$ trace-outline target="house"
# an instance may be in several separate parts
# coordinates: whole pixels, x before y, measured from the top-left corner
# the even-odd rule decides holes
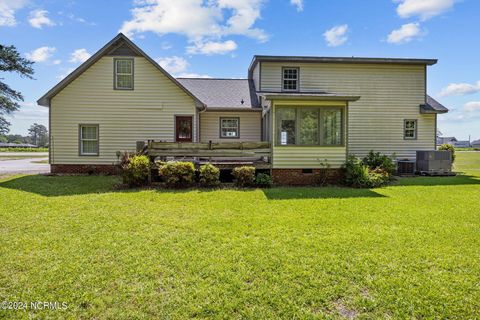
[[[459,141],[454,137],[437,137],[437,145],[448,144],[455,145],[453,144]]]
[[[471,147],[475,149],[480,150],[480,139],[478,140],[476,140],[471,143]]]
[[[0,148],[38,148],[38,146],[32,144],[24,143],[0,143]]]
[[[414,158],[416,150],[432,150],[436,149],[437,115],[449,110],[427,95],[427,67],[437,63],[432,59],[411,59],[268,56],[254,56],[245,79],[175,79],[123,34],[119,34],[85,62],[38,100],[39,104],[50,109],[50,159],[52,172],[86,172],[93,166],[100,171],[111,172],[118,159],[116,152],[126,150],[135,151],[136,141],[147,140],[184,142],[255,141],[269,141],[271,146],[271,170],[274,180],[279,183],[306,183],[312,180],[312,174],[321,170],[326,162],[332,173],[337,173],[349,154],[362,156],[373,150],[403,158]]]
[[[464,140],[466,141],[457,141],[453,142],[453,146],[456,148],[470,148],[471,146],[470,141]]]

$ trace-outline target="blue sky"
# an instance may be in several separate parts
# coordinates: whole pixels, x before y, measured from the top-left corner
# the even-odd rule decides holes
[[[7,83],[24,94],[25,100],[20,111],[7,118],[12,124],[11,133],[26,134],[28,127],[34,122],[48,124],[48,109],[37,106],[35,101],[62,78],[121,31],[125,33],[148,54],[176,76],[245,77],[253,54],[289,55],[437,58],[440,62],[428,70],[428,92],[452,110],[448,115],[439,116],[439,129],[446,135],[453,135],[460,139],[480,139],[480,64],[478,60],[480,50],[478,13],[480,9],[480,1],[474,0],[239,0],[166,0],[106,1],[0,0],[0,42],[5,45],[14,44],[23,55],[35,61],[35,80],[22,79],[16,76],[2,75]]]

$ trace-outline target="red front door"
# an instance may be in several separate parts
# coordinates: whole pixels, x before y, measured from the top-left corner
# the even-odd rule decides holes
[[[175,138],[177,142],[192,142],[193,136],[193,121],[191,116],[177,116],[175,119],[175,127],[176,129]]]

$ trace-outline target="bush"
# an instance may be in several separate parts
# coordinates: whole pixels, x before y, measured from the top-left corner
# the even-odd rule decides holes
[[[381,169],[386,172],[390,175],[394,174],[396,170],[396,167],[392,159],[388,156],[380,153],[381,152],[377,152],[375,153],[372,149],[364,159],[363,157],[363,163],[368,166],[371,170],[380,169]]]
[[[163,179],[168,187],[181,188],[190,186],[194,181],[195,174],[195,170],[194,166],[192,162],[181,162],[169,161],[160,166],[159,170],[159,174]]]
[[[322,168],[319,172],[314,174],[314,184],[317,186],[324,186],[328,183],[329,173],[331,166],[328,162],[328,159],[324,159],[324,161],[319,163]]]
[[[237,167],[233,169],[232,175],[234,176],[235,180],[237,186],[242,187],[249,187],[254,185],[255,179],[255,167],[247,166],[243,166],[241,167]]]
[[[452,163],[454,163],[456,158],[455,151],[455,147],[453,145],[449,144],[443,144],[437,149],[440,150],[451,151]]]
[[[205,164],[200,167],[199,171],[200,177],[200,181],[201,185],[208,187],[212,187],[217,186],[220,184],[220,171],[218,168],[211,164]]]
[[[273,182],[271,176],[267,174],[263,173],[259,173],[256,177],[255,179],[255,183],[257,186],[267,188],[272,186]]]
[[[358,158],[352,155],[353,156],[349,156],[345,164],[346,173],[345,177],[345,181],[348,186],[356,187],[361,188],[371,188],[380,186],[384,184],[390,180],[390,175],[386,170],[379,168],[371,169],[362,161]]]
[[[144,185],[148,182],[148,178],[150,167],[150,161],[148,157],[144,155],[135,155],[130,157],[127,152],[122,156],[121,164],[123,172],[123,182],[130,186],[139,186]]]

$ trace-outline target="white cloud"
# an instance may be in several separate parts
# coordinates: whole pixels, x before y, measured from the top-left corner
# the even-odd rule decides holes
[[[76,69],[74,68],[66,68],[68,69],[63,69],[63,73],[55,77],[58,79],[61,80],[65,78],[67,76]]]
[[[388,43],[397,44],[401,44],[409,42],[413,40],[414,38],[419,37],[423,35],[423,32],[421,31],[420,24],[418,23],[409,23],[403,25],[398,29],[392,31],[388,36],[387,41]]]
[[[433,17],[441,14],[450,9],[454,6],[454,0],[399,0],[395,1],[400,3],[397,8],[397,13],[400,17],[405,18],[416,16],[422,20],[426,20]]]
[[[295,6],[298,12],[304,11],[303,10],[304,8],[303,4],[303,0],[290,0],[290,3]]]
[[[124,22],[120,30],[128,36],[132,36],[139,33],[152,32],[162,35],[169,33],[174,33],[186,36],[191,43],[201,43],[218,42],[224,37],[232,35],[243,35],[263,42],[269,39],[264,30],[253,27],[255,22],[259,19],[262,5],[265,0],[212,0],[208,1],[196,0],[173,1],[169,0],[136,0],[136,6],[132,11],[132,19]]]
[[[471,101],[473,102],[469,102],[464,105],[463,109],[468,112],[479,111],[480,111],[480,101]]]
[[[91,57],[91,55],[86,49],[82,48],[83,49],[78,49],[71,53],[71,57],[69,61],[73,63],[82,63],[84,62]]]
[[[53,47],[44,46],[36,49],[29,53],[26,53],[26,58],[32,61],[37,62],[44,62],[48,60],[53,54],[56,50],[56,49],[57,48]]]
[[[40,106],[33,102],[24,102],[20,104],[20,109],[12,113],[10,116],[11,119],[22,120],[44,120],[48,119],[48,109]]]
[[[323,35],[326,41],[328,46],[334,47],[339,46],[343,44],[348,40],[348,36],[346,35],[348,31],[348,26],[349,25],[345,24],[343,25],[339,25],[332,28],[326,31]]]
[[[61,64],[62,61],[59,59],[55,60],[53,62],[54,65],[58,65]]]
[[[187,52],[191,54],[203,54],[207,55],[218,54],[224,54],[228,53],[237,49],[237,45],[233,40],[228,40],[224,42],[216,42],[212,41],[208,42],[195,42],[195,44],[187,47]]]
[[[15,26],[17,22],[15,18],[15,13],[19,10],[26,6],[28,2],[28,0],[0,0],[0,26]]]
[[[48,13],[48,11],[39,9],[37,10],[31,11],[29,17],[29,22],[32,27],[40,29],[44,26],[54,26],[55,24],[51,19],[47,17]]]
[[[172,74],[177,74],[183,72],[188,68],[189,64],[184,58],[176,56],[171,56],[173,57],[167,57],[159,58],[155,59],[157,63],[158,63],[168,72]]]
[[[179,78],[212,78],[211,76],[203,74],[189,73],[181,73],[176,76]]]
[[[460,83],[452,83],[447,86],[448,87],[443,88],[439,95],[442,96],[463,95],[473,94],[478,93],[480,92],[480,82],[479,80],[476,84]]]
[[[181,57],[175,56],[169,57],[161,57],[154,60],[161,65],[164,69],[175,77],[188,78],[211,78],[211,76],[203,74],[191,73],[187,71],[189,64],[187,60]]]

